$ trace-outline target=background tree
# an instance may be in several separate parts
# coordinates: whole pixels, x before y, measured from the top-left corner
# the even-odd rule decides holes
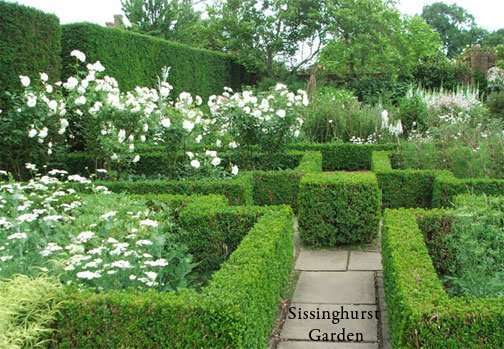
[[[122,8],[125,15],[132,25],[132,29],[151,35],[162,37],[166,39],[196,46],[201,46],[200,35],[203,25],[200,18],[200,13],[194,10],[193,0],[121,0]]]
[[[339,0],[331,2],[329,9],[330,16],[333,20],[329,26],[331,40],[322,51],[320,61],[329,72],[346,79],[357,79],[366,76],[374,76],[378,78],[391,79],[411,74],[413,67],[420,59],[435,55],[440,50],[441,42],[438,34],[420,17],[402,18],[400,14],[390,3],[379,0]]]
[[[487,33],[484,29],[479,28],[476,24],[474,16],[463,8],[454,4],[450,5],[440,2],[436,2],[423,8],[422,16],[428,24],[430,24],[440,35],[449,58],[454,57],[462,52],[468,45],[472,45],[481,41]]]
[[[224,0],[214,5],[209,11],[211,32],[215,35],[211,47],[235,54],[240,62],[252,70],[259,71],[264,71],[271,76],[274,72],[275,65],[282,56],[294,56],[298,50],[300,43],[309,40],[318,42],[318,48],[313,49],[310,56],[293,66],[294,70],[317,54],[324,40],[325,34],[325,1],[310,0]]]

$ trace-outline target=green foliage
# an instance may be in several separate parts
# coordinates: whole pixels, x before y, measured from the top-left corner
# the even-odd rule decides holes
[[[320,56],[320,62],[331,75],[335,75],[338,79],[353,85],[361,99],[372,100],[376,104],[380,95],[399,92],[398,79],[410,76],[418,61],[435,55],[440,51],[441,43],[438,34],[419,17],[403,18],[390,2],[378,0],[344,0],[331,3],[328,12],[331,19],[327,30],[332,34],[331,40],[323,49]]]
[[[193,0],[157,0],[153,1],[135,0],[122,0],[121,2],[123,11],[132,25],[132,30],[138,31],[149,35],[161,37],[165,39],[190,45],[201,47],[201,42],[197,42],[200,37],[197,32],[202,29],[201,26],[200,14],[193,9]]]
[[[393,347],[402,348],[478,348],[501,348],[504,344],[504,337],[500,329],[504,323],[504,305],[502,299],[462,298],[451,298],[446,294],[433,266],[423,235],[418,225],[416,215],[422,215],[422,212],[402,209],[392,210],[385,210],[382,244],[382,251],[384,270],[384,286]]]
[[[441,2],[437,2],[424,7],[422,15],[426,22],[434,28],[440,35],[447,53],[448,57],[454,57],[462,52],[466,47],[478,42],[484,32],[476,25],[474,16],[463,8],[455,4],[448,4]]]
[[[72,293],[61,310],[57,325],[58,331],[55,336],[58,347],[67,348],[78,346],[82,348],[109,347],[146,347],[191,348],[207,347],[218,348],[252,348],[265,347],[276,319],[279,301],[284,288],[288,285],[293,265],[293,240],[292,213],[287,207],[270,209],[259,219],[229,258],[214,275],[209,285],[199,293],[192,291],[183,291],[177,294],[148,292],[141,294],[130,292],[113,292],[97,294],[87,293]]]
[[[369,242],[376,236],[381,212],[380,205],[381,199],[377,179],[373,173],[353,173],[337,172],[335,173],[308,173],[302,179],[298,197],[300,237],[305,244],[318,247],[332,247],[342,244]]]
[[[427,128],[428,110],[427,106],[421,98],[417,96],[408,96],[402,98],[399,103],[400,114],[400,118],[403,126],[404,131],[404,135],[407,137],[413,129],[423,133]]]
[[[50,327],[56,318],[63,298],[63,290],[58,281],[52,278],[41,276],[33,279],[25,276],[17,276],[9,280],[0,281],[0,347],[5,348],[14,349],[44,347],[48,344],[48,339],[54,331]]]
[[[316,94],[313,98],[306,112],[307,114],[303,130],[306,138],[313,142],[324,143],[335,141],[361,143],[381,141],[386,141],[388,134],[382,128],[381,113],[383,110],[380,106],[373,107],[361,104],[350,90],[329,88],[326,87]]]
[[[324,24],[327,18],[324,14],[324,2],[309,0],[292,0],[259,2],[255,0],[230,0],[216,3],[209,11],[213,40],[219,49],[233,53],[238,57],[239,62],[243,64],[251,71],[266,72],[269,77],[274,74],[275,61],[278,56],[293,56],[298,50],[300,43],[306,40],[312,41],[316,38],[323,38],[324,30]]]
[[[422,60],[416,64],[413,70],[413,80],[419,85],[429,90],[441,89],[442,88],[451,91],[456,90],[459,85],[469,80],[471,74],[469,66],[467,64],[457,61],[450,60],[443,54],[438,54],[436,55]]]
[[[489,109],[492,114],[493,117],[498,118],[502,120],[504,120],[504,91],[499,91],[501,92],[494,92],[489,95],[487,100],[486,102]]]
[[[372,171],[376,174],[382,193],[382,205],[386,208],[396,208],[405,207],[412,208],[419,207],[426,208],[431,207],[434,178],[442,171],[428,170],[417,170],[413,169],[399,170],[392,168],[389,152],[383,151],[373,152],[372,159]]]
[[[63,74],[66,78],[74,73],[69,55],[72,50],[77,49],[85,53],[92,62],[100,60],[103,65],[107,67],[107,74],[116,78],[121,88],[129,91],[136,86],[153,86],[157,80],[157,76],[164,66],[171,67],[170,76],[170,82],[174,87],[176,93],[187,91],[205,98],[221,92],[224,86],[236,88],[245,81],[242,67],[233,62],[228,55],[201,49],[197,49],[155,38],[122,30],[105,28],[90,23],[66,25],[62,27],[63,33],[62,40]]]
[[[0,109],[5,110],[7,101],[4,95],[6,91],[12,92],[20,90],[21,86],[19,79],[20,75],[28,76],[33,79],[39,79],[39,72],[46,72],[55,81],[59,79],[61,67],[60,57],[61,49],[61,31],[58,18],[35,9],[11,3],[0,1]]]
[[[296,211],[299,185],[302,174],[297,171],[287,170],[285,171],[272,171],[268,172],[262,171],[255,171],[253,174],[253,183],[254,203],[260,205],[269,205],[288,204]]]
[[[497,196],[504,195],[504,180],[500,179],[479,178],[465,179],[460,179],[448,174],[442,174],[444,175],[437,176],[434,181],[432,199],[432,207],[448,207],[452,205],[455,197],[458,195],[467,193],[478,194],[484,194],[492,196]]]
[[[315,151],[306,151],[298,166],[296,170],[302,173],[318,172],[322,172],[322,153]]]
[[[394,148],[394,146],[389,144],[377,145],[361,145],[347,144],[341,143],[343,144],[328,144],[322,148],[323,159],[322,166],[324,171],[335,171],[342,170],[346,171],[367,170],[371,169],[371,159],[373,151],[382,150],[390,150]]]
[[[502,273],[504,269],[504,197],[471,196],[467,195],[455,198],[455,207],[450,234],[444,235],[442,243],[448,257],[443,260],[444,277],[450,293],[456,295],[469,295],[479,297],[504,296],[504,279]]]
[[[115,192],[126,192],[136,194],[183,194],[187,195],[198,194],[202,195],[215,194],[219,194],[225,196],[231,205],[240,205],[251,204],[253,201],[251,185],[251,179],[249,174],[243,174],[233,179],[209,180],[159,180],[125,181],[100,181],[96,183],[104,186]]]

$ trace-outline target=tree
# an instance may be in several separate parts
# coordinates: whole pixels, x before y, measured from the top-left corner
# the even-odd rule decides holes
[[[484,38],[482,42],[482,45],[486,47],[496,47],[500,45],[504,45],[504,28],[503,28],[496,31],[488,33]]]
[[[322,51],[320,60],[323,66],[330,72],[346,80],[367,77],[385,80],[394,80],[401,76],[410,75],[415,65],[423,58],[435,55],[440,51],[441,42],[438,34],[420,17],[402,18],[400,14],[390,3],[379,0],[336,0],[331,2],[328,12],[332,20],[328,30],[332,38],[328,44]]]
[[[216,36],[213,41],[213,48],[220,48],[237,56],[240,62],[251,70],[264,71],[271,76],[274,72],[275,63],[283,56],[293,56],[301,43],[307,40],[315,42],[317,46],[307,58],[294,67],[294,70],[317,54],[325,38],[324,25],[326,17],[323,15],[326,2],[317,0],[222,0],[209,9],[212,33]]]
[[[150,35],[162,37],[166,39],[193,45],[197,44],[198,33],[201,25],[200,14],[194,10],[192,0],[121,0],[123,11],[132,25],[133,29]]]
[[[422,16],[428,24],[430,24],[440,35],[447,53],[448,57],[452,58],[461,53],[468,45],[472,45],[481,41],[486,36],[487,32],[476,25],[474,16],[461,7],[454,4],[450,5],[440,2],[436,2],[423,8]]]

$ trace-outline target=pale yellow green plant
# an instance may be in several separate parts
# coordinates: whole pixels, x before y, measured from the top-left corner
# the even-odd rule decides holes
[[[0,348],[10,349],[27,348],[41,348],[46,346],[52,333],[51,324],[55,319],[63,298],[63,293],[61,284],[55,278],[45,277],[30,278],[25,276],[20,275],[8,280],[0,281]]]

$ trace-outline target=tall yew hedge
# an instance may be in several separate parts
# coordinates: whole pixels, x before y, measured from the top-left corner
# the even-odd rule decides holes
[[[33,79],[38,79],[40,72],[47,72],[52,80],[59,79],[61,67],[61,28],[57,17],[29,7],[5,2],[0,0],[0,108],[5,107],[5,91],[12,91],[21,88],[19,75],[26,75]]]
[[[79,23],[62,26],[62,40],[63,76],[68,76],[73,73],[74,60],[69,55],[72,50],[77,49],[85,53],[91,62],[98,60],[107,68],[106,73],[117,79],[121,88],[129,90],[137,86],[154,86],[163,66],[171,67],[169,81],[174,87],[176,93],[186,91],[205,97],[221,92],[224,86],[238,88],[245,79],[246,74],[242,66],[234,62],[231,57],[222,53],[199,49],[153,37],[118,29],[105,28],[100,26],[88,23]]]

